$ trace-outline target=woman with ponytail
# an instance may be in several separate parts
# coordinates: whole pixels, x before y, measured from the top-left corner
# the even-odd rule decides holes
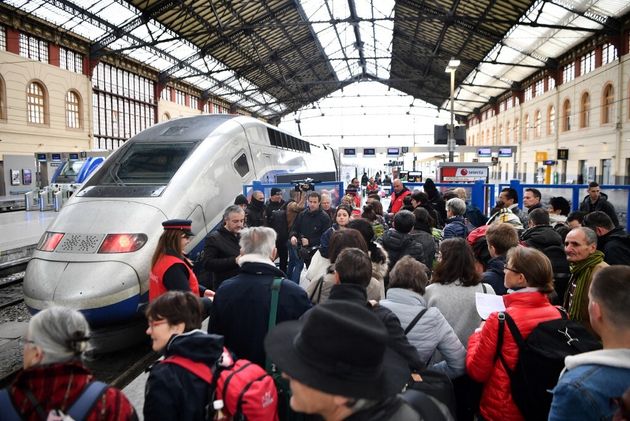
[[[357,219],[349,222],[347,227],[359,231],[368,245],[368,251],[372,264],[372,277],[379,281],[383,286],[384,291],[384,278],[387,273],[389,263],[387,253],[379,244],[375,242],[375,233],[371,224],[367,219]]]
[[[75,310],[63,307],[50,307],[38,313],[31,318],[26,335],[23,339],[23,369],[9,387],[8,392],[13,408],[22,420],[67,419],[68,411],[83,394],[84,389],[95,379],[88,369],[82,364],[82,357],[87,350],[90,332],[88,323],[82,314]],[[105,387],[92,407],[82,419],[90,421],[95,420],[138,420],[133,407],[121,391],[112,387]],[[9,407],[0,406],[0,419],[11,419]]]

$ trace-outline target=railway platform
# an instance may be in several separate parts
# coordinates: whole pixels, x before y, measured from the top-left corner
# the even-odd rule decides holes
[[[6,212],[0,213],[0,269],[18,263],[22,263],[28,261],[40,238],[47,228],[55,219],[58,213],[50,211],[49,212],[29,211],[18,211],[14,212]]]

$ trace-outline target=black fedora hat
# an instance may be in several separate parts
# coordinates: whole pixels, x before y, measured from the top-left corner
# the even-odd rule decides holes
[[[268,357],[286,374],[304,384],[326,393],[360,399],[379,400],[399,393],[409,378],[410,372],[407,363],[402,356],[388,347],[388,332],[379,318],[364,306],[341,300],[330,300],[315,307],[303,316],[301,320],[282,323],[271,330],[265,339],[265,347]]]
[[[162,227],[163,225],[164,230],[179,230],[183,232],[187,236],[191,237],[195,235],[191,229],[192,221],[183,219],[173,219],[162,222]]]

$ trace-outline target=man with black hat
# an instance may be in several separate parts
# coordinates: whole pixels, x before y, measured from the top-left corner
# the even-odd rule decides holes
[[[326,420],[360,419],[365,420],[421,420],[420,416],[399,395],[410,375],[406,362],[394,351],[388,347],[388,333],[380,320],[364,306],[345,301],[328,301],[315,307],[300,320],[282,323],[270,331],[265,340],[266,353],[288,379],[292,393],[290,405],[293,410],[308,414],[318,414]]]
[[[267,226],[266,215],[266,211],[264,199],[264,192],[256,190],[252,192],[251,200],[245,210],[246,214],[246,226],[250,227],[257,226]]]

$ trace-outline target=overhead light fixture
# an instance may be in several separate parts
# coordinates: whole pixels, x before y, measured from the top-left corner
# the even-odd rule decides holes
[[[460,66],[461,62],[460,60],[453,58],[451,58],[448,63],[447,68],[446,66],[445,72],[450,72],[454,71]]]

